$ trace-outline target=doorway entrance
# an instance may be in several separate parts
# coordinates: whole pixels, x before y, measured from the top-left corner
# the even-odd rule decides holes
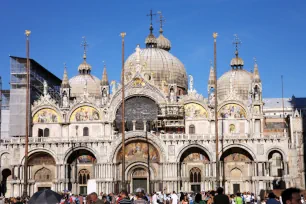
[[[38,189],[37,187],[38,191],[47,190],[51,190],[51,187],[38,187]]]
[[[191,187],[191,191],[193,191],[195,193],[199,193],[200,191],[200,186],[201,188],[200,184],[192,184]]]
[[[236,194],[238,192],[240,192],[240,184],[233,184],[233,193]]]
[[[148,185],[148,174],[147,169],[146,169],[142,167],[138,167],[134,169],[133,170],[131,176],[132,185],[131,186],[131,192],[136,192],[137,187],[138,188],[142,188],[146,193],[147,191],[149,186]]]
[[[145,178],[133,178],[133,187],[134,187],[133,191],[135,192],[137,188],[141,188],[144,189],[144,192],[147,192],[147,179]]]

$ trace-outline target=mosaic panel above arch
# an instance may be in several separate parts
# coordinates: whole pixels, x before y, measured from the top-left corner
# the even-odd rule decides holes
[[[185,118],[187,119],[191,118],[189,119],[207,118],[208,116],[208,114],[205,108],[202,106],[196,103],[189,103],[184,106],[185,112]]]
[[[183,160],[183,162],[187,162],[185,163],[190,162],[209,162],[209,158],[205,155],[200,153],[191,153],[187,155]]]
[[[78,159],[78,163],[83,164],[91,164],[96,163],[96,158],[90,155],[80,155],[79,157],[78,155],[77,161]]]
[[[246,118],[246,113],[245,109],[241,106],[237,104],[228,104],[226,105],[225,105],[220,109],[218,113],[218,117],[223,118],[235,119],[242,118]]]
[[[125,160],[126,162],[143,161],[147,161],[148,157],[148,147],[147,143],[143,142],[132,142],[134,143],[130,143],[125,146]],[[153,162],[159,162],[159,155],[158,151],[153,145],[149,144],[149,153],[150,161]],[[117,155],[117,160],[119,163],[122,159],[122,148],[121,148]]]
[[[70,118],[70,122],[77,122],[96,121],[100,120],[100,115],[98,111],[94,108],[90,106],[82,106],[78,108],[71,114]]]
[[[37,152],[30,156],[28,163],[30,165],[55,165],[56,163],[53,157],[49,154],[45,152]]]
[[[54,110],[49,108],[44,108],[35,113],[35,114],[33,118],[33,123],[55,123],[62,122],[61,119],[60,115]]]
[[[226,150],[223,154],[221,160],[223,160],[225,162],[249,162],[253,160],[252,156],[245,150],[240,148],[233,148]]]

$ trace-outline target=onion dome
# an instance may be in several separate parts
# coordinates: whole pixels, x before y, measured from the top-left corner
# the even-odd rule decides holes
[[[167,51],[169,51],[171,48],[171,44],[170,39],[169,41],[166,37],[165,38],[163,34],[163,30],[161,27],[159,32],[160,32],[159,38],[158,36],[157,41],[157,47],[161,49],[163,49]]]
[[[101,82],[101,86],[108,86],[109,84],[107,73],[106,69],[106,65],[104,63],[104,68]]]
[[[64,70],[63,79],[61,84],[61,88],[70,88],[68,77],[66,66],[66,65],[65,63]]]
[[[179,87],[186,91],[188,90],[188,80],[186,71],[183,63],[169,52],[165,50],[157,48],[146,48],[140,50],[139,53],[135,52],[126,59],[124,66],[125,73],[125,77],[128,81],[132,77],[135,70],[136,65],[140,62],[142,66],[141,72],[145,75],[150,75],[155,85],[159,87],[167,86],[167,84],[174,83]],[[140,60],[137,59],[140,58]]]

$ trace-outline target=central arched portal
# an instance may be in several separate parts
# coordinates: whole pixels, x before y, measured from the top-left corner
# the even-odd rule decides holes
[[[125,118],[126,124],[125,126],[127,131],[138,130],[144,130],[144,122],[142,121],[153,121],[157,119],[158,111],[158,106],[155,101],[147,97],[143,97],[143,96],[138,97],[134,96],[136,97],[132,97],[125,100]],[[118,109],[117,108],[116,119],[116,127],[115,129],[120,132],[121,132],[122,115],[122,103]]]
[[[68,158],[67,162],[68,182],[68,190],[74,192],[78,194],[87,195],[87,186],[88,180],[93,178],[94,166],[96,163],[96,158],[93,154],[93,153],[87,150],[83,149],[77,149],[79,150],[74,150]]]
[[[180,191],[191,192],[191,191],[195,192],[199,192],[202,190],[207,189],[211,189],[212,187],[211,176],[212,176],[211,172],[212,170],[210,160],[208,155],[202,148],[194,146],[195,147],[191,147],[184,151],[180,158],[180,174],[181,178],[180,185]]]
[[[221,173],[223,185],[225,186],[225,192],[227,193],[248,192],[246,191],[254,192],[254,189],[252,189],[252,163],[254,160],[251,154],[246,150],[239,147],[232,147],[223,152],[221,158]]]
[[[116,156],[117,170],[117,185],[119,186],[121,182],[122,170],[122,156],[125,155],[125,175],[127,186],[128,191],[133,192],[138,188],[143,188],[147,193],[150,189],[151,192],[159,190],[159,184],[160,180],[158,179],[160,176],[160,155],[158,149],[153,145],[146,141],[136,140],[126,144],[125,149],[124,155],[121,147]]]

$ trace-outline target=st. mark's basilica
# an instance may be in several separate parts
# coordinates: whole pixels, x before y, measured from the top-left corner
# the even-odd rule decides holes
[[[125,179],[127,191],[132,192],[139,187],[152,191],[177,192],[195,192],[214,189],[216,184],[215,109],[218,117],[220,181],[226,193],[244,192],[248,191],[258,193],[262,190],[280,189],[295,186],[305,189],[303,134],[303,113],[306,106],[305,101],[295,97],[289,98],[263,98],[262,82],[260,76],[260,68],[255,61],[253,65],[248,65],[251,72],[245,69],[244,61],[239,55],[238,49],[233,50],[233,58],[228,60],[230,68],[217,79],[217,93],[218,107],[214,107],[214,96],[215,79],[213,66],[207,68],[209,75],[207,82],[208,98],[196,92],[191,72],[187,74],[184,64],[170,52],[172,44],[164,35],[161,26],[158,37],[154,36],[152,23],[149,34],[145,39],[145,46],[135,45],[135,51],[124,62],[124,85],[108,79],[105,65],[100,78],[91,74],[92,69],[100,69],[91,66],[85,48],[82,61],[78,68],[78,75],[69,78],[65,67],[62,80],[56,79],[49,71],[41,68],[39,72],[32,67],[41,66],[31,58],[31,76],[41,82],[42,92],[35,91],[35,79],[31,96],[31,133],[29,139],[28,182],[28,191],[30,195],[39,190],[48,188],[58,192],[68,190],[74,193],[87,194],[88,182],[96,186],[96,192],[117,192],[121,189],[122,175],[122,157],[125,157]],[[21,87],[15,70],[24,68],[25,58],[11,57],[11,85],[7,119],[2,115],[2,120],[8,127],[7,137],[2,137],[0,149],[1,157],[1,180],[7,196],[19,196],[23,193],[25,140],[22,136],[24,125],[18,124],[23,115],[18,113],[22,100]],[[122,152],[122,88],[125,92],[125,153]],[[40,71],[48,73],[38,76]],[[55,90],[58,82],[58,94]],[[41,93],[34,97],[34,93]]]

